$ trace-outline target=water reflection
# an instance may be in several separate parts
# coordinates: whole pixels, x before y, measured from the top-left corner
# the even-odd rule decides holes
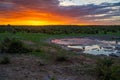
[[[116,56],[120,56],[120,42],[118,41],[112,41],[100,40],[96,39],[82,38],[68,38],[66,39],[56,39],[52,40],[52,43],[58,44],[62,46],[63,46],[67,47],[65,48],[74,49],[72,50],[77,49],[79,50],[84,52],[82,53],[90,54],[99,55],[103,54],[104,55],[110,56],[108,55]]]

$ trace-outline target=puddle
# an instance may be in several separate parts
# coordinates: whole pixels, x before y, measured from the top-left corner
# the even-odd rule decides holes
[[[88,54],[99,55],[105,55],[110,56],[108,55],[115,56],[120,56],[120,41],[117,40],[116,42],[115,40],[113,41],[100,40],[96,39],[82,38],[67,38],[63,39],[55,39],[51,41],[52,43],[60,45],[65,47],[66,48],[75,50],[73,49],[77,49],[78,52],[81,51],[84,53]]]

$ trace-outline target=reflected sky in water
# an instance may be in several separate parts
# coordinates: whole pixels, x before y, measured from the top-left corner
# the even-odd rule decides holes
[[[120,42],[118,41],[114,41],[116,40],[112,41],[100,40],[96,39],[82,38],[69,38],[65,39],[55,39],[50,42],[57,44],[58,44],[62,46],[63,45],[70,49],[76,49],[83,50],[83,54],[84,53],[88,54],[101,55],[101,54],[109,56],[110,54],[114,54],[118,56],[120,56]]]

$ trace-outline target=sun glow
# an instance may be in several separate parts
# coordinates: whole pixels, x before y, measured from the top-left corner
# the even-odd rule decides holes
[[[34,21],[30,20],[32,21],[27,21],[27,24],[30,25],[45,25],[47,23],[43,21],[38,21],[32,20]]]
[[[2,18],[2,15],[0,15],[1,19],[0,17],[0,24],[7,25],[5,24],[18,25],[64,25],[69,24],[73,22],[76,22],[74,18],[67,17],[54,13],[50,13],[46,11],[43,11],[39,12],[41,11],[31,10],[27,10],[20,12],[10,13],[9,15],[13,17],[8,17],[10,16]]]

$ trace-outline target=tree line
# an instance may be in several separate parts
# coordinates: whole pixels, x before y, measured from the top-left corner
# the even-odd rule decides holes
[[[0,28],[0,33],[7,32],[15,33],[18,32],[34,33],[38,33],[53,34],[73,34],[71,33],[76,34],[101,34],[116,33],[120,33],[120,26],[113,25],[111,26],[104,26],[106,25],[102,26],[98,26],[94,25],[90,26],[85,26],[71,25],[53,25],[39,26],[31,26],[21,25],[23,26],[15,25],[1,25]]]

